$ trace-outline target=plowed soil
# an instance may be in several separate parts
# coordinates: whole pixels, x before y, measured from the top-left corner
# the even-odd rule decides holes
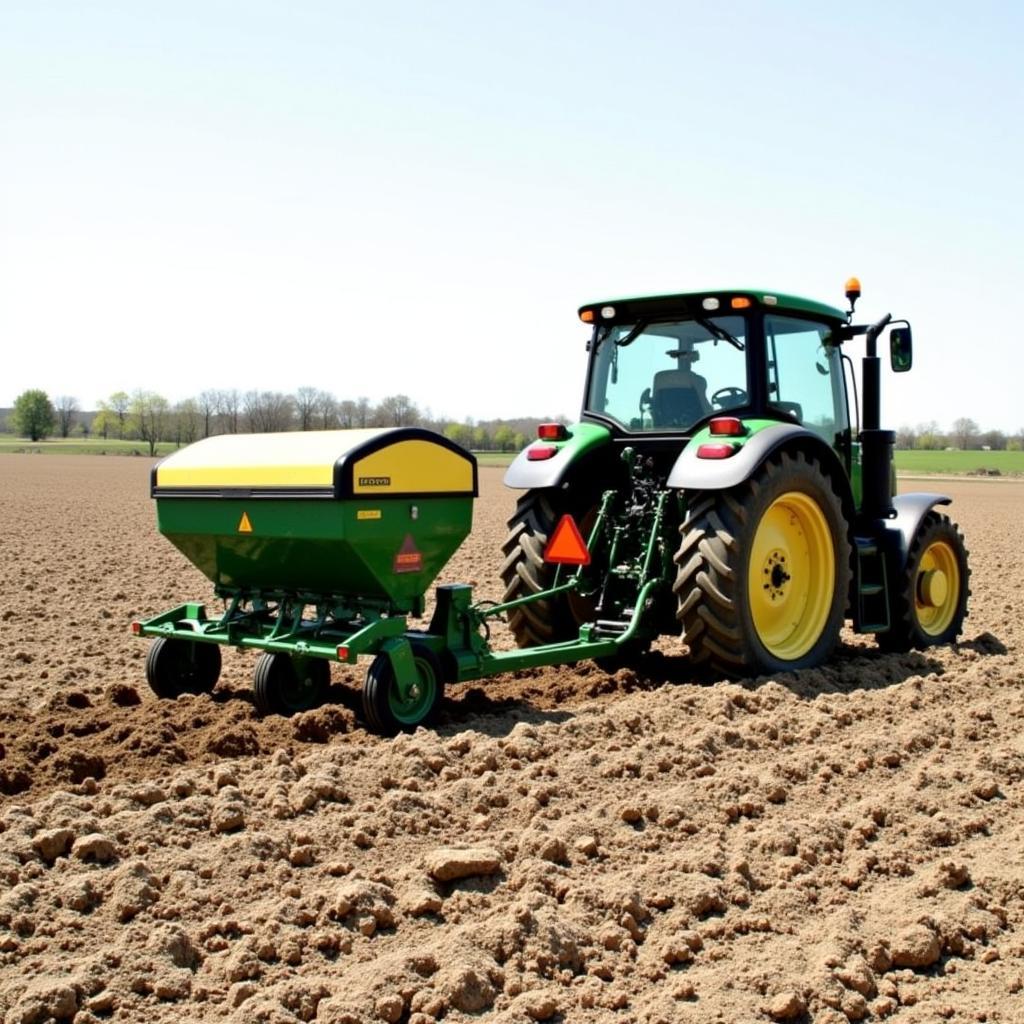
[[[362,668],[334,666],[330,703],[296,718],[258,717],[249,698],[254,656],[226,650],[222,679],[212,695],[160,702],[144,684],[145,643],[129,635],[129,623],[186,600],[207,600],[210,585],[155,530],[146,459],[0,455],[0,1013],[7,1024],[58,1021],[464,1022],[469,1021],[1024,1021],[1024,638],[1018,601],[1024,577],[1024,483],[959,481],[911,486],[948,492],[972,553],[972,610],[960,645],[906,655],[882,655],[868,639],[847,634],[834,662],[821,670],[734,682],[697,680],[669,641],[631,667],[610,675],[589,662],[502,677],[452,690],[438,729],[386,741],[366,733],[357,720]],[[474,584],[479,598],[499,599],[500,546],[514,499],[496,470],[483,469],[474,532],[443,577]]]

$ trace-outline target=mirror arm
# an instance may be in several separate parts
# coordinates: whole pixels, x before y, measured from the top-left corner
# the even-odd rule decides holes
[[[876,323],[866,329],[867,357],[872,358],[877,357],[877,339],[879,335],[891,321],[891,314],[887,313]]]

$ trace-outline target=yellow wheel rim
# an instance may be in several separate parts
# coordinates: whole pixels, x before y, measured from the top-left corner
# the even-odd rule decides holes
[[[919,625],[923,632],[930,636],[938,636],[948,628],[954,617],[960,598],[960,573],[956,555],[952,547],[946,541],[936,541],[925,549],[918,565],[914,582],[915,614]]]
[[[761,642],[771,655],[783,661],[794,661],[806,655],[819,639],[828,619],[833,600],[836,578],[835,551],[830,529],[822,509],[814,499],[802,492],[787,492],[775,500],[762,516],[753,540],[748,571],[748,594],[754,627]]]

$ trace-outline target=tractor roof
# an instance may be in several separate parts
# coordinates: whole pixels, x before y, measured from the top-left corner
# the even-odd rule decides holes
[[[752,306],[814,315],[845,321],[846,313],[839,308],[809,299],[780,292],[761,289],[711,289],[701,291],[670,294],[659,294],[611,299],[588,303],[580,308],[581,319],[584,311],[612,306],[617,308],[613,319],[620,322],[636,315],[666,315],[676,312],[690,312],[706,315],[710,311],[701,304],[706,298],[719,300],[718,312],[731,311],[733,299],[750,299]],[[599,318],[607,321],[610,317]]]

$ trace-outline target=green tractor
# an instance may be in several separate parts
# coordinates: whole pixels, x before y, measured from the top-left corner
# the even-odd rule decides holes
[[[619,641],[607,667],[629,662],[659,635],[680,635],[694,663],[733,677],[819,666],[831,655],[847,617],[857,632],[874,634],[880,647],[901,652],[956,640],[967,612],[969,569],[963,536],[939,508],[951,500],[937,493],[894,494],[893,432],[880,429],[880,338],[887,333],[893,371],[906,372],[912,364],[911,326],[886,316],[871,326],[851,323],[860,285],[852,278],[847,284],[848,311],[789,295],[739,289],[611,300],[583,306],[579,318],[592,326],[583,413],[576,425],[546,424],[507,470],[506,485],[525,491],[509,524],[502,572],[508,621],[519,647],[530,648],[581,639]],[[587,541],[570,588],[561,584],[566,569],[550,557],[552,536],[567,517]],[[861,376],[863,407],[858,414],[852,361],[843,348],[861,335],[867,341]]]
[[[152,638],[145,673],[160,698],[209,692],[218,683],[221,645],[260,651],[253,678],[253,702],[262,714],[292,714],[313,707],[325,697],[332,661],[351,665],[372,656],[361,694],[367,726],[386,735],[430,723],[448,686],[522,669],[593,659],[609,668],[631,663],[660,635],[681,636],[694,662],[728,675],[764,674],[813,666],[828,659],[846,617],[888,649],[903,650],[956,640],[966,613],[969,572],[962,535],[938,508],[950,499],[933,493],[894,495],[891,432],[879,429],[879,339],[887,329],[893,370],[911,366],[911,332],[907,323],[851,324],[859,286],[849,282],[850,313],[792,296],[749,291],[710,292],[621,300],[584,306],[580,319],[593,325],[583,416],[576,425],[547,424],[507,471],[506,483],[524,489],[505,546],[503,602],[476,601],[468,584],[439,585],[427,628],[409,625],[426,611],[426,591],[470,531],[478,480],[475,458],[444,437],[415,427],[210,437],[180,450],[153,467],[152,486],[160,532],[209,578],[224,610],[211,616],[197,601],[181,604],[131,626],[135,634]],[[861,425],[850,422],[852,366],[842,347],[859,336],[866,338]],[[505,615],[520,649],[492,650],[490,623]]]

